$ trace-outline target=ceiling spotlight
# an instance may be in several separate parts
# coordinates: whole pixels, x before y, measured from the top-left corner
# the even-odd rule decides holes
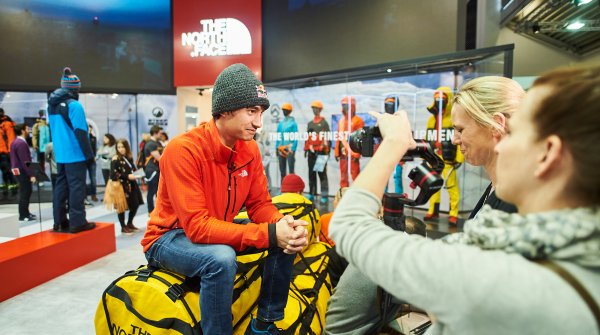
[[[581,22],[577,21],[571,23],[566,26],[566,29],[571,30],[578,30],[585,26],[585,24]]]
[[[539,33],[541,28],[539,24],[535,23],[534,25],[533,23],[532,30],[534,34],[538,34]]]

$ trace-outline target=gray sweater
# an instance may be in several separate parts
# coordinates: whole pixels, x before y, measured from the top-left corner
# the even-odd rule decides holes
[[[443,242],[397,232],[384,225],[376,217],[381,202],[370,192],[360,189],[351,188],[346,192],[331,221],[330,232],[340,254],[376,283],[395,296],[429,312],[435,323],[426,334],[459,334],[464,335],[499,334],[587,334],[600,334],[591,311],[579,295],[568,283],[553,272],[516,254],[493,250],[481,250],[478,246],[452,245]],[[563,262],[558,263],[580,281],[596,301],[600,301],[600,271],[594,270]]]

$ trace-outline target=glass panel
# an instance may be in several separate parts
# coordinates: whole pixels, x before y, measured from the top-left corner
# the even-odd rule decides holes
[[[374,126],[374,120],[367,111],[384,112],[384,99],[392,94],[398,98],[400,108],[406,110],[410,119],[415,138],[424,139],[428,137],[428,123],[432,128],[436,119],[427,109],[433,104],[434,92],[438,87],[445,86],[454,94],[462,84],[472,78],[484,75],[502,75],[504,70],[504,51],[492,56],[474,61],[467,61],[458,65],[451,71],[428,73],[426,68],[415,66],[415,74],[391,77],[387,73],[383,79],[357,80],[349,80],[340,73],[340,84],[320,85],[318,78],[294,82],[289,89],[268,87],[271,108],[265,113],[263,131],[267,133],[269,153],[267,170],[271,178],[272,187],[278,188],[281,182],[282,173],[290,173],[289,163],[282,172],[278,163],[285,160],[277,156],[278,145],[287,144],[278,126],[284,117],[281,107],[285,103],[291,104],[293,109],[290,115],[297,124],[298,131],[294,138],[297,142],[291,144],[294,149],[294,172],[302,177],[307,183],[305,192],[310,192],[309,183],[309,168],[305,150],[310,150],[306,145],[308,124],[314,119],[311,102],[318,100],[323,104],[322,115],[329,125],[331,132],[327,137],[331,147],[335,149],[335,133],[342,118],[342,99],[347,96],[352,96],[356,101],[356,115],[364,121],[365,126]],[[460,195],[459,206],[460,212],[468,213],[473,209],[489,182],[484,170],[465,163],[456,168],[448,164],[446,172],[456,175],[455,179],[447,178],[441,193],[440,211],[445,212],[449,211],[449,201],[448,188],[458,188]],[[334,195],[341,184],[342,174],[352,175],[351,167],[342,173],[339,160],[334,159],[335,154],[332,149],[327,162],[328,194],[321,194],[320,185],[313,192],[317,197]],[[405,163],[402,169],[402,188],[409,198],[416,197],[415,190],[411,189],[407,174],[419,161]],[[453,131],[448,112],[448,125],[444,121],[440,140],[451,143]],[[394,176],[390,176],[388,191],[392,192],[396,190]],[[369,158],[361,157],[358,163],[362,169],[368,162]],[[429,203],[418,207],[425,210],[429,209]],[[454,153],[460,155],[460,151],[455,146]],[[308,88],[306,83],[313,83]],[[349,177],[350,185],[353,177]]]

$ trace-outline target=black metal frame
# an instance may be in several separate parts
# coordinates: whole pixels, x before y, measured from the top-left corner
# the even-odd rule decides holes
[[[457,52],[402,61],[372,65],[361,67],[294,77],[268,82],[264,84],[271,87],[289,89],[319,86],[352,81],[382,79],[384,78],[454,71],[459,71],[466,66],[470,66],[474,63],[504,53],[504,71],[503,75],[507,77],[512,77],[513,67],[513,58],[514,44],[505,45]]]

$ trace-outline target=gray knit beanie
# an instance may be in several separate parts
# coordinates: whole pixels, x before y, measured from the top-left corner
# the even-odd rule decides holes
[[[261,81],[257,79],[250,69],[243,64],[238,63],[225,68],[219,75],[215,81],[212,96],[212,113],[213,117],[225,112],[258,105],[263,106],[266,110],[270,105],[266,90]]]

